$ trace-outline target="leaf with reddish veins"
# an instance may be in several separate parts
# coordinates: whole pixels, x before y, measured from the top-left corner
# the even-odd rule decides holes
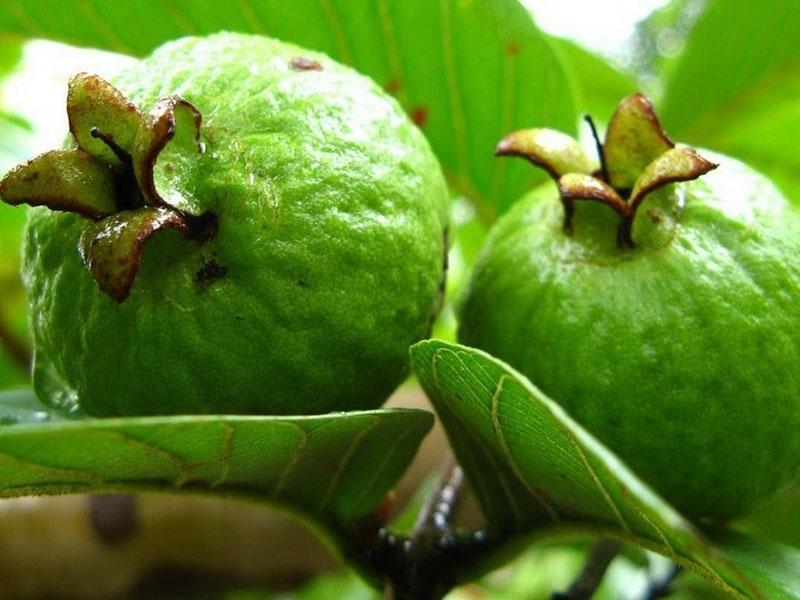
[[[188,227],[184,217],[176,210],[158,207],[150,207],[118,213],[91,225],[82,233],[79,249],[84,262],[101,289],[119,303],[123,302],[129,295],[140,266],[143,248],[146,242],[159,232],[169,229],[174,229],[184,234],[188,234]]]
[[[70,130],[79,147],[88,153],[116,167],[129,166],[136,133],[145,120],[144,115],[115,88],[99,76],[81,73],[70,79],[67,100],[67,109]]]
[[[662,129],[649,100],[639,93],[624,98],[618,106],[609,123],[603,148],[605,161],[611,186],[619,190],[630,190],[643,170],[662,153],[674,147],[674,144]]]
[[[184,195],[191,186],[181,185],[181,179],[188,176],[202,149],[199,139],[201,115],[191,103],[176,95],[160,100],[150,114],[145,125],[138,130],[133,152],[133,166],[137,182],[144,195],[146,202],[153,206],[171,207],[198,216],[203,210],[199,203]],[[165,196],[161,195],[160,190],[165,190]]]
[[[651,191],[672,183],[683,181],[693,180],[710,171],[717,168],[718,164],[713,163],[704,158],[691,148],[685,147],[676,147],[665,152],[659,156],[648,165],[636,180],[629,202],[634,212],[642,201]]]
[[[117,212],[118,208],[115,199],[115,181],[110,167],[79,149],[49,151],[11,170],[0,182],[0,198],[5,202],[12,205],[27,204],[31,206],[46,206],[52,210],[72,212],[93,220],[97,220]]]
[[[527,129],[513,132],[500,141],[495,150],[495,156],[517,156],[525,158],[535,165],[544,169],[556,180],[568,173],[591,173],[592,168],[588,158],[579,144],[574,138],[558,131],[550,129]]]

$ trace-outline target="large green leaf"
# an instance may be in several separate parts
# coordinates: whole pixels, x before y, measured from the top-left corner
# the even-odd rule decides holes
[[[581,113],[587,113],[597,122],[607,122],[623,97],[637,91],[637,85],[633,77],[614,67],[606,61],[570,40],[554,37],[549,37],[551,45],[560,55],[570,76],[574,81],[576,92],[576,104]]]
[[[800,128],[800,4],[795,0],[776,0],[755,6],[747,0],[711,0],[689,36],[684,54],[671,68],[666,81],[666,89],[659,113],[667,129],[676,139],[731,154],[750,162],[770,175],[796,200],[800,200],[800,154],[796,151]]]
[[[640,545],[663,554],[696,571],[735,598],[800,598],[800,551],[724,532],[706,536],[658,497],[601,444],[525,378],[504,363],[478,350],[433,340],[419,343],[411,349],[414,369],[431,400],[488,519],[490,527],[502,534],[533,532],[538,535],[574,529],[588,529]]]
[[[30,125],[25,121],[19,117],[10,113],[0,110],[0,173],[4,173],[16,164],[29,158],[29,139],[32,132]]]
[[[19,39],[15,36],[8,36],[0,35],[0,80],[7,76],[17,65],[22,55],[22,47]]]
[[[22,226],[25,218],[25,211],[0,203],[0,286],[0,389],[22,384],[27,381],[26,371],[22,368],[20,358],[21,349],[27,346],[26,305],[19,274],[19,248],[21,241]],[[27,158],[31,130],[27,124],[17,117],[0,110],[0,175],[17,163]],[[0,43],[0,57],[4,48]]]
[[[238,496],[280,504],[336,534],[345,529],[348,523],[372,512],[406,469],[434,420],[426,411],[401,409],[291,417],[233,416],[177,416],[72,420],[50,414],[28,391],[0,393],[0,446],[0,497],[119,490],[193,491]]]
[[[575,114],[571,88],[559,61],[525,9],[515,0],[295,0],[291,2],[261,2],[244,0],[229,4],[208,0],[166,0],[143,2],[64,3],[60,0],[23,0],[0,12],[0,32],[48,38],[138,55],[146,54],[164,41],[188,34],[203,34],[223,29],[267,34],[327,53],[365,73],[394,94],[428,136],[454,187],[474,201],[487,222],[506,208],[542,176],[534,170],[513,161],[494,161],[492,148],[507,132],[524,127],[549,126],[569,131],[575,128]]]

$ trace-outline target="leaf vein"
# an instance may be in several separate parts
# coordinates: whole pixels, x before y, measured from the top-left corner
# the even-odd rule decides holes
[[[457,178],[465,182],[469,181],[469,168],[468,143],[464,110],[462,102],[458,73],[456,68],[454,43],[450,11],[451,7],[451,0],[441,0],[440,4],[443,34],[442,39],[445,72],[448,88],[452,122],[455,137],[457,156]]]
[[[256,33],[265,33],[267,29],[264,22],[260,16],[246,0],[236,0],[236,5],[240,13],[251,28]]]
[[[504,435],[498,412],[500,397],[503,391],[503,384],[512,377],[508,374],[504,374],[499,378],[496,389],[491,398],[491,415],[495,433],[502,451],[512,470],[533,497],[553,520],[558,521],[560,518],[558,513],[550,503],[532,486],[528,482],[523,476],[516,461],[511,452]]]
[[[398,97],[402,105],[409,106],[410,102],[401,55],[395,32],[391,10],[387,0],[378,0],[378,12],[380,20],[382,36],[384,43],[384,47],[390,71],[390,78],[394,78],[397,82],[399,87],[394,95]]]
[[[272,489],[269,496],[274,499],[279,496],[288,480],[290,475],[296,466],[308,442],[308,433],[304,430],[298,427],[296,428],[300,434],[299,442],[294,451],[292,459],[287,463]]]
[[[98,33],[109,42],[111,48],[118,52],[127,53],[132,53],[131,49],[107,23],[97,12],[91,4],[85,0],[78,0],[76,3],[77,7],[91,24]]]
[[[228,478],[230,474],[230,453],[233,441],[236,431],[230,424],[222,422],[222,424],[225,430],[225,433],[220,454],[220,460],[221,466],[219,476],[210,484],[212,488],[223,484]]]
[[[461,427],[470,437],[475,445],[491,464],[496,466],[497,462],[491,450],[486,447],[485,441],[478,436],[470,435],[470,430],[459,411],[454,410],[446,393],[439,396],[441,401]],[[498,480],[509,505],[512,509],[516,523],[525,523],[524,514],[510,488],[509,484],[500,468],[495,468],[492,473]],[[443,359],[443,355],[449,350],[441,348],[432,355],[432,373],[437,389],[446,391],[447,387],[441,385],[438,374],[437,362]],[[450,352],[454,356],[463,364],[461,357],[457,354]],[[484,498],[488,498],[491,494],[484,492]],[[484,487],[482,481],[480,487]]]
[[[561,429],[565,432],[567,439],[577,453],[579,458],[585,467],[590,476],[598,488],[605,501],[612,510],[620,524],[627,533],[632,533],[625,519],[603,484],[599,477],[590,464],[578,441],[574,437],[572,433],[565,429]]]
[[[353,503],[355,507],[359,506],[369,494],[376,483],[379,479],[390,460],[408,436],[416,431],[413,427],[408,427],[397,437],[385,454],[379,465],[375,470],[369,481],[356,498]]]
[[[321,7],[330,27],[339,56],[340,61],[352,66],[355,64],[353,55],[351,50],[344,30],[332,0],[320,0]]]
[[[345,454],[342,458],[338,467],[321,501],[317,511],[322,512],[328,505],[338,485],[342,475],[355,453],[362,443],[367,434],[375,428],[379,422],[379,418],[373,418],[369,426],[363,428],[355,437],[352,443]]]

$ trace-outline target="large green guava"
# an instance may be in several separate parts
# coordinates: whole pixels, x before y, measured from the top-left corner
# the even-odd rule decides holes
[[[647,100],[637,95],[624,100],[611,122],[601,151],[605,162],[595,174],[575,141],[550,130],[529,130],[510,135],[498,146],[498,154],[522,156],[547,169],[557,180],[561,196],[551,183],[525,197],[493,228],[460,307],[460,340],[508,361],[614,451],[646,482],[688,516],[725,520],[741,514],[798,479],[800,469],[800,218],[768,180],[736,161],[711,154],[719,168],[692,181],[715,166],[688,148],[675,147],[661,130]]]
[[[69,149],[47,153],[7,174],[0,189],[4,201],[48,206],[31,209],[24,247],[24,278],[29,291],[35,347],[34,385],[39,396],[53,405],[78,408],[91,415],[190,413],[244,413],[299,414],[378,407],[407,374],[407,346],[426,335],[442,299],[448,197],[441,170],[424,137],[394,101],[370,80],[318,53],[263,37],[223,33],[204,38],[186,38],[167,44],[110,83],[84,73],[72,79],[67,103],[72,136]]]

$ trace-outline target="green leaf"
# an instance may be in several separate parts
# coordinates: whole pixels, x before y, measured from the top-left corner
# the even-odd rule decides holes
[[[800,583],[796,579],[800,557],[799,550],[754,540],[727,532],[715,533],[710,539],[647,488],[632,472],[557,405],[512,368],[481,351],[432,339],[412,347],[412,361],[416,374],[431,399],[491,527],[501,535],[532,533],[536,535],[586,529],[634,543],[665,555],[694,570],[732,596],[739,598],[800,598]]]
[[[0,425],[4,425],[28,423],[40,423],[65,420],[66,417],[55,412],[42,405],[31,391],[27,389],[20,389],[0,393]]]
[[[793,546],[800,549],[800,508],[800,488],[796,488],[774,499],[757,509],[742,520],[735,524],[736,529],[748,534],[772,540]]]
[[[571,40],[549,36],[548,41],[561,58],[574,85],[577,105],[581,113],[588,113],[598,122],[607,122],[622,98],[637,91],[638,87],[632,76],[615,68],[605,60],[590,52]]]
[[[727,560],[739,570],[747,580],[753,584],[755,590],[762,592],[760,596],[771,600],[800,598],[800,551],[778,543],[762,541],[731,531],[721,531],[708,534],[717,551],[723,554]]]
[[[27,122],[16,115],[0,110],[0,176],[17,163],[29,157],[31,128]]]
[[[800,155],[796,150],[800,129],[800,4],[793,0],[778,0],[767,3],[755,10],[751,4],[743,0],[712,0],[690,34],[684,53],[668,74],[665,93],[659,113],[668,131],[681,141],[715,149],[738,157],[765,171],[794,198],[800,202]]]
[[[7,75],[16,67],[22,55],[22,45],[19,39],[15,36],[0,36],[0,80]]]
[[[20,365],[20,349],[27,345],[27,329],[25,300],[19,275],[19,249],[22,228],[26,211],[21,208],[13,208],[0,202],[0,254],[3,258],[0,262],[0,390],[27,382],[26,371]],[[30,141],[32,129],[25,120],[2,109],[2,89],[0,89],[0,178],[11,166],[30,157]],[[21,42],[17,39],[0,36],[0,85],[17,64],[21,56]]]
[[[535,170],[491,158],[494,145],[508,133],[517,129],[546,126],[574,133],[576,118],[571,86],[559,60],[524,8],[517,0],[443,0],[434,3],[427,0],[297,0],[291,3],[242,0],[224,8],[210,0],[176,0],[147,3],[115,2],[88,3],[67,7],[59,0],[25,0],[14,4],[14,10],[0,11],[0,32],[48,38],[143,56],[164,41],[185,35],[226,30],[267,34],[326,53],[368,75],[395,95],[428,137],[454,187],[474,202],[486,222],[491,221],[543,176]]]
[[[71,420],[60,418],[39,405],[31,392],[0,393],[0,422],[12,423],[0,427],[0,497],[48,494],[154,490],[168,492],[194,491],[244,497],[281,505],[337,533],[353,521],[371,513],[404,472],[434,420],[428,412],[406,409],[382,410],[293,417],[205,415]]]
[[[21,160],[28,158],[28,137],[32,131],[30,125],[22,119],[4,110],[2,89],[0,89],[0,177],[8,169]],[[16,67],[22,55],[22,45],[20,40],[15,36],[0,35],[0,84]]]

